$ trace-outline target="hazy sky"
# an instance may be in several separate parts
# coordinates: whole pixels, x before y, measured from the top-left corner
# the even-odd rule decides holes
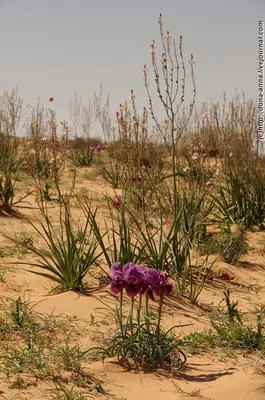
[[[259,19],[265,21],[265,0],[143,0],[0,0],[0,31],[1,43],[0,94],[5,90],[17,85],[25,101],[35,104],[39,95],[45,106],[49,106],[48,98],[52,95],[55,99],[53,106],[57,111],[59,118],[68,119],[68,102],[75,92],[84,99],[84,103],[98,91],[102,81],[105,94],[110,92],[113,115],[119,104],[128,98],[130,89],[134,89],[139,109],[147,103],[141,70],[144,64],[150,65],[149,45],[153,38],[159,38],[158,14],[162,11],[165,21],[165,30],[169,30],[174,37],[183,36],[184,53],[187,60],[190,53],[194,53],[197,91],[197,104],[211,99],[220,101],[224,90],[229,98],[234,95],[236,87],[240,91],[244,90],[247,97],[257,98],[257,59],[258,47],[257,36]]]

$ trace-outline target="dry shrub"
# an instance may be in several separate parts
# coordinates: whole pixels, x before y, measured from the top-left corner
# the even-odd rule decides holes
[[[17,90],[12,90],[10,93],[6,92],[0,97],[0,208],[9,213],[13,211],[15,192],[15,188],[17,180],[17,174],[23,163],[24,155],[19,154],[19,139],[16,137],[22,124],[21,123],[23,118],[28,111],[28,107],[24,108],[23,101],[18,94]],[[15,202],[18,203],[20,199]]]
[[[81,151],[85,149],[87,149],[91,146],[95,146],[98,144],[102,144],[102,139],[101,139],[97,137],[86,138],[84,137],[76,137],[73,139],[69,139],[69,149],[72,149],[77,151]]]
[[[59,192],[61,177],[65,169],[65,164],[67,159],[68,145],[68,139],[69,129],[66,122],[61,122],[61,131],[59,134],[56,119],[55,111],[50,109],[45,122],[45,130],[43,125],[44,123],[40,116],[37,121],[33,118],[32,118],[34,122],[30,122],[28,129],[29,139],[24,142],[23,149],[25,156],[27,170],[33,178],[41,194],[43,195],[43,190],[47,192],[45,198],[50,199],[48,192],[53,185]],[[46,136],[41,135],[46,134]]]
[[[195,111],[194,116],[187,128],[180,147],[180,154],[186,155],[194,153],[198,153],[210,157],[224,157],[227,153],[238,151],[238,154],[247,154],[259,152],[262,148],[262,144],[257,138],[257,107],[253,100],[246,100],[243,92],[242,95],[236,95],[228,104],[224,94],[224,100],[222,106],[219,102],[210,104],[203,103],[200,109]]]

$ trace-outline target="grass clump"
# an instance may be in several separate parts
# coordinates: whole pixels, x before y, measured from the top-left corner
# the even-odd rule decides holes
[[[53,314],[41,314],[35,311],[36,304],[33,304],[20,297],[15,300],[11,300],[3,305],[0,315],[1,327],[0,336],[2,340],[2,345],[0,348],[0,356],[1,362],[0,371],[5,374],[8,380],[10,389],[17,389],[22,390],[36,384],[39,379],[49,381],[55,381],[58,388],[67,381],[67,383],[86,388],[88,393],[90,393],[98,388],[97,392],[104,390],[101,386],[99,381],[95,380],[91,375],[85,372],[81,363],[84,360],[88,350],[83,351],[75,344],[70,343],[75,342],[79,332],[79,328],[76,323],[75,319],[62,316],[57,316]],[[66,342],[65,346],[60,345],[61,342]],[[66,386],[64,390],[69,390]]]
[[[224,234],[220,241],[220,253],[225,260],[225,261],[229,263],[234,264],[238,262],[241,256],[247,252],[248,246],[246,240],[246,231],[241,229],[234,233],[230,234]]]
[[[258,156],[244,152],[241,154],[237,153],[226,157],[223,162],[224,180],[218,189],[217,193],[214,197],[218,208],[224,220],[230,223],[235,223],[240,224],[247,229],[257,226],[261,229],[264,229],[265,211],[265,201],[264,160]]]
[[[88,398],[93,398],[95,397],[88,392],[85,393],[80,391],[81,390],[76,390],[76,386],[74,385],[70,388],[57,381],[54,388],[46,390],[45,393],[46,394],[48,399],[53,400],[85,400]]]
[[[156,325],[147,325],[143,324],[142,326],[133,325],[133,332],[126,330],[122,333],[114,336],[115,337],[108,342],[108,348],[104,353],[104,358],[109,357],[117,357],[119,363],[127,370],[137,369],[141,369],[145,372],[151,372],[160,368],[172,370],[175,369],[181,369],[184,365],[186,361],[186,356],[178,347],[178,341],[174,335],[169,335],[169,331],[156,331]]]
[[[38,268],[42,271],[29,270],[33,273],[47,278],[56,283],[58,290],[71,290],[78,291],[82,289],[84,285],[83,280],[90,269],[92,265],[94,265],[101,254],[97,252],[98,244],[87,218],[83,226],[78,226],[78,229],[74,228],[74,223],[70,207],[69,202],[61,197],[62,203],[60,206],[59,219],[59,227],[51,221],[47,208],[42,201],[40,208],[44,220],[41,224],[41,228],[29,221],[28,221],[40,237],[45,242],[45,248],[38,248],[30,243],[24,242],[20,243],[32,253],[39,257],[36,262],[22,263],[20,264],[30,264],[33,268]]]
[[[217,254],[217,253],[221,255],[225,261],[231,264],[235,264],[239,261],[241,256],[247,252],[248,248],[245,229],[238,227],[235,232],[222,232],[217,235],[206,233],[203,238],[199,238],[200,242],[198,246],[201,254],[206,254],[208,253]]]
[[[181,342],[188,349],[193,353],[198,353],[212,349],[240,350],[251,351],[258,351],[263,354],[265,347],[265,342],[263,320],[263,313],[257,313],[255,325],[248,324],[243,321],[243,317],[238,308],[238,301],[231,301],[229,289],[224,293],[225,307],[217,311],[214,318],[211,319],[211,328],[205,329],[204,331],[191,333],[185,336]]]

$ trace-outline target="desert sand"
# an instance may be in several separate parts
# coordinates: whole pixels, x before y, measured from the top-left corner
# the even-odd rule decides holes
[[[188,399],[221,400],[265,400],[265,362],[259,355],[236,351],[228,356],[222,348],[197,355],[187,354],[187,363],[183,370],[178,372],[173,376],[160,372],[147,374],[124,371],[115,359],[105,361],[85,362],[84,368],[101,381],[104,389],[109,391],[107,395],[101,395],[101,398],[123,400],[159,400],[165,398],[169,400]],[[110,291],[109,286],[101,285],[96,273],[87,279],[90,289],[86,295],[72,292],[50,293],[52,286],[49,280],[28,272],[31,267],[17,264],[21,261],[31,261],[33,256],[29,253],[23,254],[9,251],[9,255],[0,259],[0,268],[5,271],[5,279],[0,284],[0,296],[3,301],[8,298],[16,299],[19,295],[36,305],[34,309],[41,313],[52,313],[59,315],[75,316],[81,328],[76,341],[83,349],[96,345],[99,339],[99,332],[107,334],[115,329],[114,323],[97,310],[107,306],[115,307],[117,299]],[[188,327],[178,328],[178,333],[182,335],[190,331],[200,331],[210,325],[209,313],[217,307],[223,296],[223,290],[230,288],[231,298],[239,300],[239,309],[247,315],[257,305],[265,304],[265,232],[248,232],[248,241],[250,249],[237,266],[228,265],[221,258],[215,263],[212,280],[207,283],[201,294],[197,305],[192,305],[189,301],[174,294],[166,303],[163,321],[163,326],[192,324]],[[50,387],[50,383],[44,380],[23,390],[11,389],[7,377],[2,373],[0,377],[0,393],[7,398],[14,394],[23,399],[44,399],[40,391]],[[89,174],[84,174],[84,168],[79,174],[77,181],[77,190],[86,190],[99,200],[107,192],[110,196],[114,191],[99,177],[89,179]],[[10,236],[21,234],[36,237],[34,230],[23,218],[11,216],[0,216],[0,231]],[[25,208],[17,208],[18,212],[37,223],[39,214],[33,194],[26,199]],[[6,251],[14,249],[14,244],[1,235],[0,240],[0,248]],[[50,205],[50,214],[55,220],[58,214],[58,205],[53,201]],[[20,181],[19,195],[26,190]],[[91,315],[93,316],[95,323],[91,323]]]

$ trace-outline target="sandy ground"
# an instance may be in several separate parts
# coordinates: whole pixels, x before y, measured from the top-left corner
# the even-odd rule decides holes
[[[128,400],[159,400],[163,398],[170,400],[186,399],[241,400],[260,400],[265,399],[265,362],[258,356],[235,353],[233,357],[227,357],[221,352],[208,353],[198,356],[188,356],[187,364],[184,370],[173,376],[165,374],[147,374],[127,372],[113,360],[105,362],[93,362],[87,363],[86,368],[102,381],[105,388],[111,391],[107,399]],[[180,333],[204,329],[209,323],[206,310],[211,310],[217,307],[222,297],[222,291],[229,287],[233,298],[239,300],[241,311],[247,311],[253,309],[253,305],[265,304],[265,263],[264,259],[265,237],[265,232],[250,232],[248,236],[250,251],[243,257],[240,265],[235,267],[227,264],[221,260],[217,262],[214,269],[215,273],[212,281],[207,284],[201,295],[197,306],[192,306],[187,300],[176,297],[172,298],[166,305],[163,323],[167,327],[175,323],[181,324],[191,323],[191,327],[180,329]],[[15,298],[21,295],[33,302],[38,303],[35,310],[44,313],[66,314],[70,316],[74,315],[84,324],[89,326],[89,319],[91,314],[99,318],[99,329],[105,332],[113,328],[108,322],[98,315],[98,309],[106,304],[115,306],[117,300],[110,292],[108,287],[91,292],[88,296],[80,295],[71,292],[49,295],[51,287],[50,281],[26,271],[29,267],[9,264],[9,262],[25,261],[30,260],[31,254],[14,254],[8,257],[0,259],[0,267],[7,269],[5,282],[0,282],[0,295],[3,300],[8,297]],[[0,217],[0,231],[11,236],[15,234],[34,235],[32,227],[22,219],[11,217]],[[101,196],[107,191],[109,195],[113,191],[106,187],[104,183],[99,177],[92,181],[85,179],[78,183],[78,189],[86,188],[91,191],[97,196]],[[21,399],[42,399],[40,389],[50,387],[48,382],[39,382],[37,387],[31,387],[21,392]],[[0,375],[0,393],[6,396],[19,392],[8,388],[9,384],[5,376]],[[34,220],[38,218],[38,209],[21,209],[20,212]],[[84,346],[93,345],[93,334],[80,340]],[[5,249],[12,244],[4,237],[0,235],[0,248]],[[36,206],[33,195],[28,200],[28,206]],[[57,209],[55,204],[51,211],[51,215],[56,219]],[[95,285],[99,284],[95,279]]]

